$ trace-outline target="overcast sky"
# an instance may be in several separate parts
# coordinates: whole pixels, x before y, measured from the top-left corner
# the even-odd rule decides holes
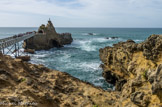
[[[162,0],[0,0],[0,27],[37,27],[41,25],[43,22],[45,25],[50,17],[55,27],[161,27],[162,29]]]

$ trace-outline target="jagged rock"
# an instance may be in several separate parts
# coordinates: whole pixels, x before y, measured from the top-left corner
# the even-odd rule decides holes
[[[88,33],[88,35],[93,35],[93,33]]]
[[[16,97],[11,96],[7,99],[12,103],[18,104],[21,100],[20,99]]]
[[[62,45],[71,44],[73,40],[72,35],[71,37],[71,33],[60,33],[62,34],[58,34],[60,38],[59,44],[60,43]]]
[[[146,74],[148,81],[152,84],[154,81],[155,75],[156,77],[156,72],[154,72],[154,71],[149,69]]]
[[[125,42],[129,42],[136,43],[132,40],[130,39]]]
[[[115,85],[116,85],[115,88],[116,90],[121,91],[123,87],[123,85],[128,81],[124,80],[122,80],[118,81]]]
[[[27,103],[26,105],[22,105],[20,106],[51,107],[62,107],[66,106],[75,107],[92,107],[96,105],[100,107],[114,107],[113,105],[117,98],[118,92],[109,92],[105,91],[98,87],[96,87],[88,83],[82,81],[74,77],[73,77],[67,73],[49,69],[45,67],[42,65],[36,65],[25,62],[22,61],[18,62],[14,59],[8,56],[5,56],[0,54],[0,59],[2,63],[0,64],[0,101],[15,103],[15,106],[17,106],[17,103],[20,102],[23,104]],[[2,78],[1,79],[1,75],[3,78],[4,74],[7,78],[8,79]],[[6,105],[8,107],[12,105]]]
[[[147,40],[142,43],[141,43],[143,47],[143,50],[146,50],[144,51],[143,52],[144,57],[145,55],[147,59],[153,60],[157,59],[158,56],[160,51],[162,51],[162,35],[151,35]]]
[[[162,101],[162,64],[160,64],[155,71],[153,71],[148,75],[148,79],[152,84],[152,93],[157,95],[159,98],[161,103]]]
[[[150,98],[148,96],[147,98],[144,92],[135,92],[133,93],[132,93],[130,97],[132,102],[136,104],[137,105],[144,107],[147,107],[150,102],[149,103]]]
[[[118,39],[118,37],[108,37],[105,39]]]
[[[56,31],[51,21],[49,20],[47,25],[45,26],[46,25],[41,25],[39,29],[38,30],[38,31],[35,36],[24,41],[24,48],[27,49],[43,50],[47,50],[51,48],[58,47],[63,47],[63,45],[70,44],[71,44],[72,40],[73,41],[72,37],[70,33],[66,33],[60,34],[56,33]]]
[[[129,72],[127,72],[128,64],[131,60],[132,52],[131,54],[130,46],[136,43],[132,42],[129,42],[129,41],[127,42],[121,42],[118,44],[114,44],[113,46],[115,47],[107,47],[103,49],[100,49],[100,58],[101,60],[104,64],[104,66],[102,66],[103,70],[104,70],[103,75],[105,77],[111,77],[108,75],[112,75],[113,76],[112,81],[117,80],[125,78],[125,79],[128,78],[129,74]],[[109,79],[110,82],[110,78],[104,78],[107,79],[105,80]],[[111,83],[111,82],[109,83],[113,84],[116,82]]]
[[[162,74],[162,64],[162,35],[151,35],[148,39],[143,42],[138,44],[131,40],[127,40],[126,42],[119,42],[118,44],[114,44],[113,47],[105,47],[104,49],[100,49],[100,58],[102,62],[101,66],[103,69],[103,76],[106,80],[109,83],[114,84],[115,88],[115,90],[120,92],[120,96],[119,100],[116,101],[115,106],[124,107],[130,106],[133,107],[139,106],[148,107],[156,106],[159,107],[162,105]]]
[[[33,81],[32,79],[28,77],[26,81],[27,85],[32,85]]]

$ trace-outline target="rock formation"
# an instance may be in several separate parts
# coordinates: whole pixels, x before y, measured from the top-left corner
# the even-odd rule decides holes
[[[134,40],[129,40],[125,42],[121,42],[117,44],[114,44],[113,47],[105,47],[104,49],[100,49],[100,58],[103,63],[101,66],[103,69],[103,76],[106,80],[107,82],[112,84],[115,85],[115,90],[119,92],[120,92],[120,98],[116,101],[115,105],[119,107],[139,107],[137,106],[144,107],[161,107],[162,105],[162,35],[151,35],[147,40],[143,42],[138,44],[133,41]]]
[[[27,49],[43,50],[47,50],[54,47],[62,47],[62,46],[67,44],[71,44],[72,40],[73,41],[72,37],[70,33],[65,33],[59,34],[56,32],[54,27],[51,21],[49,20],[47,25],[45,26],[46,25],[41,25],[39,29],[38,30],[38,31],[35,36],[29,39],[25,40],[24,44],[24,48]]]
[[[52,107],[162,107],[162,35],[152,35],[145,41],[141,43],[137,44],[134,41],[130,40],[113,45],[113,47],[105,47],[104,49],[100,49],[100,57],[103,63],[101,66],[104,70],[103,75],[108,82],[115,85],[115,91],[105,91],[86,82],[80,80],[71,76],[67,73],[49,69],[41,65],[37,65],[24,62],[20,59],[14,59],[9,56],[5,56],[0,53],[0,105],[8,107],[9,106],[21,106]]]
[[[98,87],[94,87],[94,86],[90,84],[73,77],[66,73],[53,70],[47,68],[42,65],[36,65],[21,61],[20,59],[14,59],[9,56],[5,56],[1,54],[0,55],[0,106],[4,106],[8,107],[12,105],[13,106],[18,106],[51,107],[114,107],[113,104],[118,97],[119,99],[118,93],[116,92],[107,92]]]
[[[35,54],[35,50],[31,49],[25,49],[24,52],[32,54]]]
[[[106,37],[106,39],[118,39],[120,37]]]

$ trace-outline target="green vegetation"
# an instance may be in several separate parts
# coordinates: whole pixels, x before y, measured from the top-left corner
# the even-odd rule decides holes
[[[22,78],[21,81],[22,82],[26,81],[26,78]]]
[[[143,72],[143,76],[146,80],[147,78],[147,74],[148,70],[146,70]]]

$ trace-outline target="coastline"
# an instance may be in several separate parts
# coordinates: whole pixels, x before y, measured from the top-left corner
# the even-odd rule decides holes
[[[66,73],[53,70],[47,68],[42,65],[36,65],[25,62],[22,61],[18,59],[14,59],[9,56],[4,55],[0,54],[0,60],[2,64],[0,66],[0,71],[1,91],[0,89],[1,95],[0,100],[9,104],[13,103],[17,105],[19,103],[36,102],[38,107],[51,106],[57,107],[64,106],[83,106],[81,107],[100,105],[101,107],[105,107],[112,104],[112,97],[116,98],[117,97],[110,92],[109,93],[100,88],[94,86],[90,84],[73,77]],[[10,106],[12,105],[7,105]]]
[[[103,49],[100,49],[100,58],[102,61],[103,75],[107,82],[108,82],[115,85],[115,91],[121,92],[120,97],[117,102],[116,105],[125,107],[128,105],[132,107],[140,106],[145,107],[161,107],[162,105],[162,52],[162,35],[151,35],[151,36],[141,43],[136,43],[132,40],[128,40],[125,42],[120,42],[116,44],[113,45],[113,47],[108,46]]]
[[[100,56],[102,63],[103,71],[103,75],[109,84],[110,83],[115,84],[115,90],[104,90],[91,84],[87,82],[82,81],[72,76],[67,73],[54,70],[52,70],[42,65],[37,65],[21,61],[20,59],[14,59],[9,56],[3,55],[1,53],[0,57],[2,65],[0,65],[1,71],[0,79],[1,83],[1,90],[0,90],[2,94],[0,99],[8,104],[12,105],[13,104],[18,105],[19,103],[26,104],[31,104],[36,101],[35,106],[49,106],[51,105],[55,107],[65,106],[71,106],[73,107],[78,106],[87,107],[91,106],[108,107],[120,106],[118,107],[126,106],[130,106],[135,107],[139,106],[150,107],[155,106],[160,107],[161,105],[161,87],[161,80],[158,78],[161,78],[161,50],[162,41],[161,35],[151,35],[148,39],[141,43],[136,43],[131,40],[124,42],[120,42],[111,46],[112,47],[108,46],[103,49],[100,49]],[[83,50],[87,53],[88,50]],[[123,71],[123,67],[125,67]]]

